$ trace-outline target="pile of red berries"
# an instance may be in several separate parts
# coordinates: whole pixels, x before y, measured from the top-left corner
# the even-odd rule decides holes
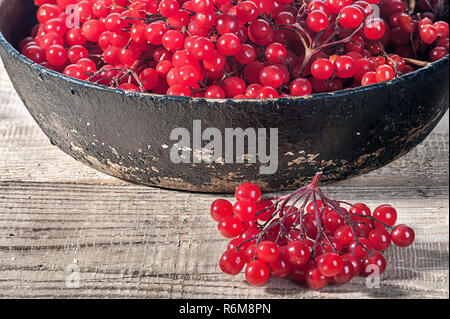
[[[416,9],[414,1],[396,0],[131,0],[36,0],[38,23],[31,32],[31,36],[22,40],[19,46],[21,53],[35,62],[72,77],[122,89],[160,94],[216,98],[233,98],[238,99],[301,96],[344,89],[389,80],[428,64],[424,60],[436,61],[449,53],[449,28],[447,23],[439,20],[448,13],[448,0],[420,0]]]
[[[396,209],[389,205],[378,206],[372,213],[368,206],[362,203],[352,204],[328,199],[317,186],[322,175],[318,174],[311,184],[285,196],[269,198],[261,198],[261,190],[253,183],[244,183],[236,189],[236,202],[233,206],[229,201],[222,199],[215,200],[211,206],[211,216],[218,224],[218,230],[225,237],[231,239],[226,250],[221,257],[219,265],[223,272],[230,275],[237,275],[245,268],[245,277],[250,285],[259,286],[265,284],[271,276],[275,278],[289,277],[296,281],[305,282],[312,289],[321,289],[330,283],[343,284],[360,275],[381,274],[386,270],[387,264],[382,252],[389,248],[392,242],[399,247],[407,247],[413,243],[415,236],[413,229],[404,225],[396,225],[397,215]]]

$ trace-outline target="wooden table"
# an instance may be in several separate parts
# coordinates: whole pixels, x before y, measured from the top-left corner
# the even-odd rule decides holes
[[[367,202],[373,208],[385,202],[395,205],[399,212],[399,222],[411,225],[416,231],[417,239],[413,246],[405,249],[392,247],[387,254],[389,264],[379,288],[368,289],[361,277],[344,286],[330,286],[320,292],[311,291],[289,280],[272,280],[262,288],[254,288],[247,285],[242,274],[236,277],[228,277],[218,270],[218,259],[228,243],[216,232],[216,224],[209,218],[209,205],[218,196],[171,191],[131,184],[100,173],[77,162],[52,145],[40,130],[16,95],[0,64],[0,297],[129,297],[162,298],[441,298],[449,298],[449,195],[448,180],[449,149],[448,116],[427,140],[407,155],[388,166],[366,175],[327,187],[325,191],[333,198]],[[75,283],[72,271],[79,269],[79,288]]]

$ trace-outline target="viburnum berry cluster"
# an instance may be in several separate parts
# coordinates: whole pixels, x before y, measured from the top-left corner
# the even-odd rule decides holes
[[[38,23],[31,32],[31,36],[21,40],[19,47],[21,53],[35,62],[72,77],[126,90],[184,96],[245,99],[301,96],[350,88],[389,80],[428,64],[423,60],[435,61],[447,55],[449,50],[449,30],[447,22],[438,20],[448,15],[448,0],[420,0],[416,9],[415,1],[395,0],[154,0],[36,0]],[[66,21],[79,20],[79,26],[68,28]]]
[[[318,186],[322,174],[317,174],[310,185],[301,188],[290,194],[279,197],[261,197],[261,190],[253,183],[244,183],[235,190],[236,202],[233,206],[228,200],[218,199],[211,204],[211,216],[218,224],[218,230],[224,237],[231,239],[226,250],[221,256],[219,265],[224,274],[237,275],[245,268],[245,277],[251,285],[260,286],[266,283],[270,276],[277,278],[289,277],[296,281],[305,282],[311,288],[315,290],[321,289],[330,283],[343,284],[360,275],[380,274],[385,271],[387,264],[382,252],[389,248],[392,242],[399,247],[406,247],[412,244],[415,238],[414,230],[404,225],[396,225],[397,217],[397,210],[389,205],[381,205],[372,212],[368,206],[362,203],[351,204],[346,202],[331,200],[324,195]]]

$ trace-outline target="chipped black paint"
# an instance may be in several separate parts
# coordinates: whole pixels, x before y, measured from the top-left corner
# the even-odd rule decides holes
[[[324,171],[324,181],[340,180],[376,169],[403,155],[426,138],[448,109],[449,61],[447,57],[420,70],[386,83],[326,94],[319,94],[306,98],[284,98],[262,101],[252,100],[210,100],[128,93],[69,78],[35,64],[21,56],[6,40],[14,45],[25,35],[31,24],[32,5],[24,5],[24,0],[0,0],[0,28],[5,38],[0,36],[0,53],[14,86],[30,112],[52,143],[74,158],[108,174],[134,182],[175,189],[208,192],[230,192],[244,180],[258,183],[265,191],[292,189],[304,184],[318,171]],[[191,131],[193,119],[201,119],[203,127],[216,127],[223,130],[228,127],[279,127],[279,172],[274,175],[259,175],[259,164],[173,164],[168,156],[172,142],[168,138],[173,128],[184,127]],[[11,32],[11,26],[23,25],[18,33]],[[29,21],[30,25],[24,25],[23,21]]]

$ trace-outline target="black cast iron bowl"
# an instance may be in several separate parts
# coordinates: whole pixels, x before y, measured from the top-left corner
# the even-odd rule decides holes
[[[324,182],[340,180],[376,169],[387,164],[405,154],[426,138],[448,109],[449,86],[449,56],[420,70],[388,82],[354,89],[300,98],[284,98],[265,100],[216,100],[131,93],[77,80],[52,71],[34,63],[18,53],[14,48],[20,39],[26,36],[34,22],[35,9],[31,0],[0,0],[0,52],[3,62],[15,88],[34,118],[53,144],[74,158],[100,171],[129,181],[173,189],[206,192],[231,192],[243,181],[253,181],[266,191],[289,190],[304,184],[318,171],[324,172]],[[202,120],[202,128],[215,127],[223,133],[225,128],[278,128],[278,171],[271,175],[260,175],[260,164],[174,164],[170,159],[171,146],[176,142],[170,140],[171,131],[178,126],[192,132],[193,120]]]

